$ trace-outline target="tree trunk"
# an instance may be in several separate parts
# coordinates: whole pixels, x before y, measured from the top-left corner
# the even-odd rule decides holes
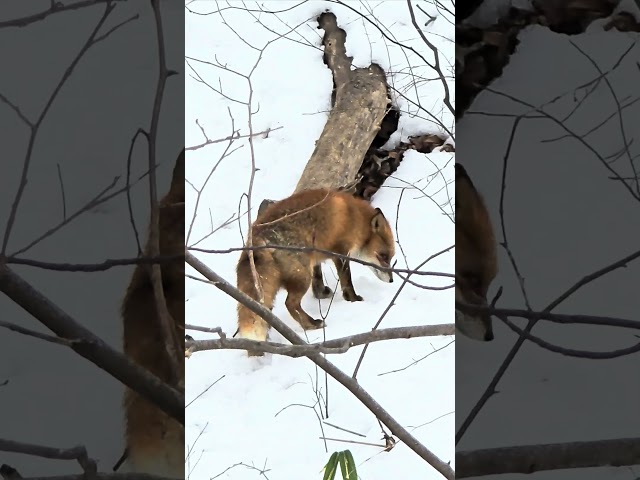
[[[389,99],[385,73],[378,65],[373,64],[367,68],[351,69],[352,58],[347,56],[345,47],[346,33],[338,27],[335,15],[329,12],[324,12],[318,18],[319,27],[326,31],[323,40],[324,50],[324,62],[332,70],[334,85],[333,107],[323,131],[295,189],[295,193],[312,188],[328,188],[335,189],[353,182],[362,164],[364,157],[380,128],[388,109]]]

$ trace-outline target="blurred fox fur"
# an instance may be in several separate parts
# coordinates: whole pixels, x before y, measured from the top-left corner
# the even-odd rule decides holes
[[[395,253],[394,237],[390,226],[381,210],[372,206],[367,201],[355,197],[348,193],[324,189],[314,189],[300,192],[280,201],[274,202],[268,200],[261,205],[258,216],[252,227],[253,246],[276,245],[287,247],[311,247],[357,258],[388,268]],[[348,301],[363,301],[362,297],[356,294],[352,282],[349,261],[317,252],[305,252],[277,249],[260,249],[253,252],[256,270],[259,276],[266,308],[272,309],[274,298],[281,288],[287,289],[286,307],[290,314],[305,330],[322,328],[325,323],[313,318],[299,305],[310,286],[316,298],[327,298],[333,294],[332,290],[324,284],[319,266],[324,261],[331,258],[337,270],[344,299]],[[269,327],[267,323],[242,304],[238,304],[238,337],[266,341]],[[237,286],[242,292],[259,301],[247,251],[242,251],[237,267]],[[389,283],[393,281],[391,272],[385,272],[370,267],[379,279]],[[252,356],[259,352],[248,352]],[[320,270],[319,279],[315,273]]]
[[[126,426],[127,470],[131,472],[144,473],[184,479],[184,429],[182,425],[138,394],[127,388],[124,397]],[[184,391],[184,364],[180,370],[177,385],[172,380],[172,372],[158,318],[150,273],[147,265],[136,265],[121,308],[124,330],[124,352],[131,359],[177,389]],[[160,256],[184,255],[184,204],[185,198],[184,183],[185,161],[183,149],[176,162],[169,191],[159,203],[159,234]],[[184,312],[185,301],[184,284],[184,258],[161,264],[162,283],[168,309],[175,323],[175,336],[183,342],[185,321]],[[150,251],[147,245],[145,252]]]
[[[456,285],[455,296],[457,302],[478,305],[486,305],[489,286],[497,274],[497,261],[496,242],[490,218],[483,199],[476,189],[463,166],[456,162],[455,167],[456,228]],[[456,309],[456,328],[464,335],[475,340],[486,341],[494,340],[491,315],[473,315],[465,314]]]

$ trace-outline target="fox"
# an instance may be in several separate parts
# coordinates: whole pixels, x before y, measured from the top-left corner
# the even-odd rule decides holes
[[[125,420],[125,452],[121,461],[125,460],[128,472],[153,474],[166,477],[184,478],[184,426],[132,390],[127,388],[124,393],[123,404]],[[174,376],[159,323],[152,283],[148,266],[139,264],[134,270],[121,306],[124,352],[129,358],[178,390],[184,392],[184,365],[180,366],[177,381]],[[184,255],[185,153],[184,148],[179,155],[173,170],[171,183],[168,193],[159,201],[159,247],[161,256],[175,256],[179,258],[161,264],[162,283],[168,309],[175,325],[174,335],[179,340],[183,334],[185,322],[184,307],[185,302],[184,281],[185,270]],[[151,248],[147,243],[145,254]]]
[[[319,299],[323,299],[331,297],[333,291],[327,286],[324,283],[321,264],[317,264],[313,266],[312,281],[312,289],[315,297]],[[276,200],[264,199],[261,203],[258,209],[258,217],[270,205],[276,203]],[[348,193],[352,195],[356,192],[355,186],[358,184],[354,181],[351,185],[340,187],[336,190]]]
[[[315,297],[321,299],[329,298],[334,293],[329,286],[325,286],[322,271],[321,264],[314,264],[312,272],[312,290]],[[258,216],[270,205],[276,203],[276,200],[265,199],[260,205],[258,211]]]
[[[487,306],[487,292],[498,271],[497,262],[497,246],[491,220],[483,198],[476,189],[466,170],[461,164],[455,163],[455,188],[456,210],[455,240],[456,244],[455,271],[455,298],[456,302]],[[456,309],[456,329],[469,338],[485,342],[494,340],[491,316],[466,314]]]
[[[390,268],[390,263],[395,254],[395,243],[391,226],[380,208],[375,208],[367,201],[341,191],[320,188],[301,191],[279,201],[268,200],[262,203],[257,217],[252,226],[252,242],[253,246],[277,245],[287,247],[310,247],[360,259],[384,268]],[[271,310],[277,293],[284,288],[287,292],[285,306],[292,317],[306,331],[325,327],[324,321],[311,317],[301,306],[301,300],[310,288],[316,298],[323,299],[331,296],[334,292],[324,284],[320,264],[331,257],[337,270],[343,298],[350,302],[363,301],[362,297],[356,293],[352,281],[349,260],[317,252],[313,252],[266,248],[254,250],[253,254],[256,271],[259,277],[265,306]],[[238,337],[265,342],[270,326],[261,318],[239,302],[238,307]],[[246,249],[241,254],[236,268],[238,289],[255,300],[259,300],[250,263],[249,253]],[[370,266],[377,278],[386,283],[393,283],[392,272],[380,270]],[[262,356],[260,352],[248,351],[248,356]]]

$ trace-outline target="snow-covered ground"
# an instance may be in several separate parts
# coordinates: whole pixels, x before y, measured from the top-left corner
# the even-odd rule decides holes
[[[628,255],[640,248],[640,204],[612,176],[596,155],[551,120],[523,120],[516,135],[509,160],[505,205],[506,232],[533,309],[540,311],[581,278]],[[611,360],[590,360],[570,358],[551,353],[527,342],[480,414],[458,446],[463,450],[499,446],[637,437],[640,430],[640,377],[638,373],[638,354]],[[623,151],[623,135],[631,139],[630,154],[638,168],[637,126],[640,109],[635,101],[638,97],[638,33],[603,32],[599,21],[584,34],[570,37],[553,33],[542,27],[529,27],[520,34],[521,43],[502,76],[489,87],[539,107],[562,94],[562,98],[544,110],[558,119],[564,118],[583,102],[564,124],[577,133],[583,135],[612,115],[605,125],[584,138],[603,157]],[[485,197],[501,241],[499,206],[503,160],[514,117],[468,114],[457,125],[457,143],[466,153],[475,144],[474,155],[459,157]],[[456,425],[460,426],[516,340],[516,334],[494,319],[496,340],[488,346],[459,337],[456,367]],[[638,292],[640,265],[638,260],[580,289],[553,311],[558,313],[598,315],[638,319]],[[541,322],[532,332],[552,343],[571,348],[605,351],[623,348],[638,343],[633,331],[573,325],[563,326]],[[541,480],[606,478],[628,480],[639,477],[640,467],[619,467],[537,473],[530,477]],[[499,272],[489,296],[501,285],[505,289],[498,304],[506,308],[526,308],[515,274],[504,249],[500,249]],[[511,115],[529,110],[504,97],[486,91],[477,97],[469,111]],[[633,103],[623,110],[621,123],[613,95],[604,81],[594,89],[575,89],[600,75],[596,68],[578,48],[593,59],[603,72],[611,70],[630,46],[631,50],[607,77],[621,104]],[[629,155],[609,164],[624,177],[632,177]],[[522,476],[506,474],[499,479],[512,480]]]
[[[452,129],[453,117],[442,104],[443,90],[433,71],[413,53],[384,40],[374,26],[361,16],[365,13],[391,37],[431,59],[431,53],[412,26],[406,2],[349,3],[354,10],[328,2],[310,2],[297,7],[295,2],[260,2],[261,9],[281,11],[276,14],[248,12],[237,1],[220,14],[202,15],[186,12],[186,143],[188,147],[205,142],[200,125],[210,140],[229,136],[235,128],[242,135],[249,134],[247,106],[227,99],[249,100],[248,80],[201,61],[218,62],[247,76],[261,53],[246,44],[259,48],[279,35],[291,32],[268,46],[252,75],[252,131],[272,130],[267,137],[255,137],[253,145],[257,170],[252,192],[253,214],[263,198],[280,199],[292,193],[330,111],[331,73],[322,62],[321,35],[314,18],[325,9],[331,9],[347,33],[347,53],[358,67],[377,62],[389,73],[391,83],[409,99],[420,104]],[[263,469],[269,479],[321,478],[323,467],[334,450],[351,449],[362,479],[442,477],[401,442],[388,454],[378,447],[323,440],[318,437],[382,444],[380,427],[374,416],[340,384],[324,376],[310,360],[268,355],[260,360],[248,359],[243,351],[196,352],[186,363],[186,401],[187,477],[193,480],[216,478],[257,479]],[[438,457],[454,465],[454,337],[387,341],[370,346],[358,375],[359,383]],[[424,155],[410,151],[395,174],[374,197],[373,204],[382,209],[396,233],[398,268],[413,267],[454,243],[453,204],[453,154],[440,152]],[[205,185],[187,245],[208,249],[241,247],[247,230],[246,199],[251,169],[251,148],[246,138],[234,141],[227,157],[219,161],[227,146],[226,141],[187,152],[186,180],[199,190]],[[326,339],[370,331],[401,284],[382,284],[365,266],[352,266],[355,289],[366,301],[355,304],[346,302],[337,294],[333,302],[315,300],[309,291],[302,304],[312,315],[327,315]],[[385,327],[453,323],[453,289],[434,291],[406,285],[380,326]],[[189,324],[222,328],[230,336],[236,330],[236,302],[212,286],[186,278],[186,317]],[[394,93],[395,104],[403,111],[399,130],[388,143],[394,144],[412,134],[442,131],[425,113]],[[450,76],[454,34],[452,18],[443,13],[424,30],[441,52],[442,69]],[[193,252],[212,269],[234,284],[238,252],[223,255]],[[329,360],[351,375],[363,347],[357,347],[342,355],[329,356]],[[453,273],[455,253],[451,250],[427,263],[424,269]],[[191,2],[187,8],[203,14],[227,6],[224,2]],[[277,297],[274,313],[303,335],[284,307],[282,293]],[[194,189],[187,188],[187,225],[193,216],[197,197]],[[335,286],[335,269],[327,263],[323,268],[329,285]],[[421,276],[418,282],[439,287],[451,282]],[[309,333],[309,342],[323,339],[323,331]],[[428,20],[413,4],[419,25]],[[209,334],[189,332],[195,339],[212,338]],[[421,7],[433,15],[436,7],[422,2]],[[356,435],[333,428],[329,423],[362,434]],[[271,332],[271,340],[284,341],[277,332]],[[246,8],[258,10],[257,4],[246,2]],[[453,94],[453,78],[448,79]]]

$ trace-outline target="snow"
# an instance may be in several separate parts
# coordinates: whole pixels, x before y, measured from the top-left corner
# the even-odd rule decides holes
[[[454,118],[442,104],[443,91],[441,82],[425,80],[436,76],[414,53],[402,50],[380,36],[376,28],[351,9],[328,2],[297,3],[280,1],[259,3],[266,10],[279,10],[278,15],[229,9],[222,12],[226,27],[219,15],[186,14],[186,69],[197,78],[186,78],[186,145],[191,146],[205,142],[201,125],[210,140],[229,136],[234,128],[248,135],[248,106],[231,101],[197,80],[198,76],[225,95],[246,102],[250,93],[247,79],[195,59],[220,63],[247,76],[261,53],[241,40],[260,48],[281,33],[292,32],[268,45],[252,75],[252,131],[273,130],[253,140],[256,173],[252,193],[252,219],[262,199],[281,199],[291,194],[327,120],[332,83],[330,71],[322,62],[321,35],[314,18],[328,7],[347,33],[347,53],[358,68],[377,61],[390,74],[390,81],[402,95],[393,95],[395,104],[403,111],[399,131],[388,142],[391,146],[413,134],[442,132],[442,128],[407,100],[418,101],[451,131]],[[200,351],[187,360],[186,367],[186,409],[187,478],[194,480],[216,478],[243,479],[258,478],[263,468],[270,479],[318,478],[332,451],[351,449],[361,478],[442,478],[438,473],[401,442],[388,454],[379,447],[321,440],[320,436],[382,445],[379,422],[350,392],[317,369],[310,360],[268,355],[249,359],[244,351]],[[454,462],[454,346],[452,336],[382,342],[370,345],[358,375],[359,384],[442,460]],[[396,234],[398,268],[411,268],[454,243],[453,204],[453,154],[438,151],[425,156],[410,150],[396,173],[375,196],[372,204],[382,209]],[[247,229],[246,198],[251,170],[251,147],[245,137],[232,143],[231,153],[218,164],[201,195],[197,214],[187,243],[207,250],[242,246]],[[392,285],[380,282],[367,267],[352,264],[353,285],[365,302],[348,303],[339,296],[319,303],[309,292],[301,304],[311,315],[327,315],[326,339],[370,331],[400,286],[398,277]],[[453,289],[433,291],[406,284],[380,327],[453,323]],[[236,302],[212,286],[186,278],[186,323],[221,328],[230,336],[236,330]],[[413,47],[429,60],[433,57],[412,26],[406,5],[390,2],[348,5],[381,19],[388,36]],[[220,143],[187,152],[187,180],[200,190],[228,144]],[[440,49],[442,69],[451,76],[453,26],[441,15],[426,28],[428,38]],[[238,253],[210,254],[192,253],[233,284]],[[329,360],[351,375],[363,347],[354,347],[345,354],[329,356]],[[423,269],[453,273],[453,250],[429,261]],[[284,309],[282,292],[276,299],[274,313],[303,336],[303,332]],[[211,2],[191,2],[187,7],[202,14],[218,8]],[[451,282],[435,277],[421,276],[415,280],[427,286],[445,286]],[[197,193],[187,188],[187,223],[193,217]],[[337,276],[331,264],[322,267],[328,284],[334,289]],[[322,341],[323,331],[307,332],[309,342]],[[208,333],[188,332],[196,339],[213,338]],[[427,19],[413,4],[419,25]],[[337,429],[328,423],[360,433],[361,437]],[[271,341],[285,341],[277,332],[271,331]],[[208,235],[232,217],[228,225]],[[256,17],[275,33],[256,23]],[[454,85],[451,77],[448,84],[453,96]],[[247,1],[246,6],[257,10],[257,5]]]
[[[640,242],[638,204],[591,151],[573,137],[550,141],[568,133],[550,119],[523,120],[516,135],[509,160],[505,206],[505,219],[508,238],[534,310],[541,310],[581,278],[636,251]],[[497,388],[500,393],[492,396],[458,445],[461,450],[516,445],[636,437],[640,431],[638,355],[603,361],[570,358],[554,354],[526,342]],[[585,100],[564,125],[582,135],[613,114],[611,120],[584,139],[600,154],[606,157],[622,150],[622,133],[614,99],[604,81],[585,98],[587,90],[576,88],[600,74],[576,46],[590,56],[604,73],[612,69],[629,46],[633,49],[607,77],[623,105],[637,98],[639,46],[637,34],[608,31],[593,25],[588,33],[571,37],[555,34],[542,27],[529,27],[519,35],[520,43],[502,77],[489,86],[537,107],[546,105],[544,110],[556,118],[564,118]],[[459,158],[486,199],[500,242],[503,238],[499,226],[499,205],[503,159],[515,115],[532,109],[487,90],[477,97],[469,112],[500,113],[503,117],[467,113],[457,126],[457,145],[477,145],[473,156]],[[501,321],[494,320],[495,341],[489,346],[459,337],[456,367],[456,423],[458,428],[495,374],[517,337]],[[639,265],[637,260],[578,291],[553,311],[558,313],[598,315],[637,319]],[[571,348],[604,351],[627,347],[637,342],[633,331],[575,325],[563,326],[542,322],[532,332],[551,343]],[[499,273],[488,296],[493,296],[500,285],[505,289],[498,305],[507,308],[526,308],[515,275],[505,250],[500,248]],[[545,472],[531,476],[539,480],[612,478],[630,480],[638,477],[638,466]],[[627,138],[635,136],[639,107],[636,103],[622,111]],[[632,175],[628,155],[610,164],[624,178]],[[637,157],[637,140],[630,145],[631,156]],[[503,480],[517,479],[520,475],[502,475]],[[561,99],[547,106],[548,102],[561,95]]]

